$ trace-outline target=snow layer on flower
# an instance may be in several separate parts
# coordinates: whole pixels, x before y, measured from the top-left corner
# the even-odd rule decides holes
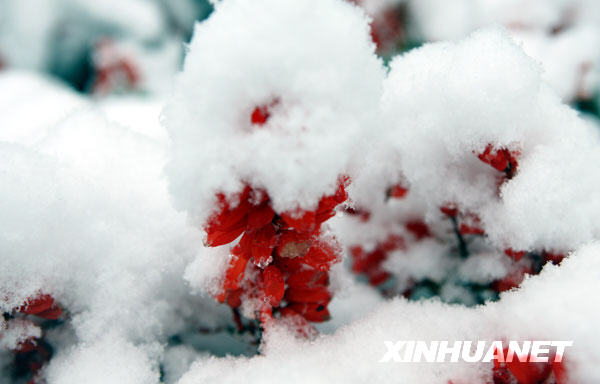
[[[230,194],[241,190],[241,180],[267,190],[276,211],[314,208],[320,197],[334,192],[338,176],[346,172],[352,160],[359,159],[369,141],[364,132],[377,128],[376,113],[384,71],[374,52],[374,44],[370,41],[367,18],[358,7],[338,0],[261,0],[255,1],[234,0],[217,3],[215,11],[207,21],[197,25],[186,59],[183,74],[178,78],[175,95],[165,109],[165,123],[173,140],[171,161],[167,169],[176,206],[189,211],[200,226],[214,208],[214,195],[220,191]],[[265,125],[251,125],[251,113],[258,106],[266,106],[271,114]]]
[[[463,42],[430,44],[395,59],[385,85],[382,107],[386,120],[393,128],[384,145],[391,145],[401,154],[400,164],[411,190],[426,200],[429,218],[439,217],[439,207],[454,202],[461,210],[480,214],[483,225],[494,244],[503,248],[569,250],[600,236],[600,227],[595,219],[600,213],[600,202],[597,191],[600,187],[598,135],[588,123],[578,118],[575,112],[563,105],[541,79],[540,68],[503,32],[495,28],[476,32]],[[520,152],[516,177],[504,182],[498,198],[499,172],[476,158],[488,144]]]
[[[316,383],[339,382],[353,383],[394,381],[427,383],[466,382],[485,382],[491,380],[492,364],[451,363],[421,364],[379,362],[386,351],[385,340],[522,340],[574,340],[574,346],[565,352],[566,364],[579,367],[570,371],[570,379],[576,382],[590,383],[599,380],[596,362],[600,359],[597,347],[600,340],[593,328],[600,319],[598,305],[590,305],[586,297],[598,284],[598,271],[600,267],[600,245],[592,245],[580,250],[559,267],[548,265],[539,276],[528,279],[520,290],[502,294],[502,301],[474,308],[447,305],[436,301],[412,302],[396,299],[381,305],[372,313],[339,330],[333,335],[324,335],[313,341],[299,340],[282,328],[268,332],[262,355],[252,358],[201,358],[181,380],[180,384],[224,382],[235,383],[250,382],[273,383],[284,381],[291,383],[312,382]]]

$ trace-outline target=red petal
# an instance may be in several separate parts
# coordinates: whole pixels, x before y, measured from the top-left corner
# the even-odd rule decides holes
[[[238,256],[233,254],[230,260],[228,269],[226,271],[223,286],[224,290],[234,289],[238,289],[239,285],[243,279],[248,260],[247,258]]]
[[[259,229],[270,223],[274,217],[275,213],[268,203],[254,208],[249,212],[247,221],[248,229],[253,230]]]
[[[222,207],[221,211],[212,217],[211,218],[207,226],[207,231],[213,230],[225,231],[231,228],[239,226],[238,224],[248,213],[251,207],[251,205],[248,199],[250,190],[247,186],[244,191],[237,195],[238,205],[232,208],[229,203],[225,198],[223,194],[219,194],[218,199],[219,199],[219,203]]]
[[[328,287],[301,288],[290,287],[286,290],[285,294],[286,300],[290,302],[311,303],[320,303],[327,302],[331,299],[331,295],[327,288]]]
[[[350,253],[352,257],[352,271],[356,273],[361,273],[365,272],[368,267],[367,259],[367,255],[361,246],[355,246],[350,248]]]
[[[251,115],[251,123],[257,125],[264,125],[270,116],[269,109],[265,106],[256,106]]]
[[[373,286],[377,286],[383,283],[388,280],[391,276],[388,272],[381,270],[378,269],[370,271],[367,275],[369,280],[369,283]]]
[[[210,218],[205,228],[207,235],[207,246],[217,246],[226,244],[234,240],[242,233],[246,226],[247,220],[246,216],[251,208],[251,205],[248,199],[251,189],[247,186],[243,192],[238,195],[239,204],[235,207],[231,208],[223,193],[218,195],[219,202],[222,207],[221,211]]]
[[[408,189],[399,184],[390,188],[388,195],[393,198],[397,198],[399,199],[405,197],[408,192]]]
[[[322,242],[319,242],[314,244],[308,251],[304,258],[304,262],[308,265],[316,269],[323,271],[329,270],[331,264],[339,261],[338,255],[335,249],[328,245]]]
[[[392,234],[388,236],[388,237],[385,241],[385,242],[381,244],[381,249],[386,252],[395,251],[393,250],[401,249],[405,249],[406,247],[404,239],[402,236]]]
[[[251,253],[251,244],[253,235],[249,232],[245,232],[239,242],[236,246],[231,249],[231,254],[236,256],[241,257],[248,259],[252,256]]]
[[[293,258],[275,257],[274,263],[283,273],[288,274],[292,274],[297,273],[305,269],[307,267],[304,263],[303,258],[295,257],[297,258]]]
[[[511,248],[507,248],[509,249],[505,249],[504,252],[507,256],[511,257],[514,261],[518,262],[527,252],[525,251],[515,251]]]
[[[60,306],[56,305],[51,308],[47,310],[37,314],[36,316],[49,320],[55,320],[59,318],[62,314],[62,309]]]
[[[361,253],[359,257],[355,257],[353,261],[352,270],[357,273],[363,273],[369,270],[374,268],[378,268],[382,261],[386,259],[386,255],[380,248],[376,248],[376,249],[368,253]]]
[[[237,224],[240,226],[227,230],[229,231],[212,231],[207,233],[206,245],[210,247],[214,247],[224,245],[230,243],[240,236],[244,231],[246,227],[246,223],[244,219],[243,221]]]
[[[446,205],[441,207],[440,210],[443,213],[448,216],[452,217],[456,217],[458,214],[458,208],[453,204],[448,204]]]
[[[562,361],[560,362],[553,362],[552,365],[552,370],[554,374],[557,384],[568,384],[568,378],[565,366]]]
[[[338,187],[334,195],[325,196],[320,199],[319,204],[317,210],[317,215],[323,216],[326,213],[333,210],[335,207],[343,202],[347,199],[347,194],[345,190],[345,180],[338,180]]]
[[[315,218],[315,219],[317,226],[314,231],[316,234],[319,230],[322,223],[328,220],[332,217],[337,213],[333,210],[330,211],[327,211],[319,213],[318,212]]]
[[[320,286],[327,286],[328,282],[328,276],[326,272],[321,271],[313,269],[310,269],[297,272],[288,276],[286,282],[289,288],[308,288]]]
[[[243,292],[243,289],[239,288],[241,289],[231,290],[227,292],[227,304],[232,308],[236,308],[240,306],[241,304],[241,296]]]
[[[474,226],[470,226],[466,224],[462,223],[464,224],[460,224],[459,229],[459,233],[463,235],[482,235],[485,233],[483,229]]]
[[[565,255],[563,254],[554,253],[544,252],[543,255],[545,261],[549,261],[556,265],[561,263],[562,261],[565,257]]]
[[[508,160],[502,151],[498,151],[498,152],[495,157],[491,159],[490,164],[492,167],[499,171],[503,171],[507,169],[509,164]]]
[[[276,267],[272,265],[268,265],[263,271],[264,288],[267,299],[269,304],[275,307],[278,306],[282,298],[283,298],[285,289],[283,276],[280,270]]]
[[[17,309],[20,312],[28,314],[36,315],[52,308],[54,304],[54,299],[49,294],[43,294],[33,299],[29,299],[26,303]]]
[[[300,232],[311,232],[315,230],[316,224],[316,213],[313,211],[297,211],[292,213],[288,212],[281,213],[281,216],[286,223],[291,227],[295,229]]]
[[[33,338],[29,338],[25,340],[17,344],[17,345],[14,351],[17,353],[26,353],[31,352],[37,349],[37,345],[34,339]]]
[[[263,268],[269,264],[272,260],[271,254],[277,242],[277,234],[273,225],[267,225],[254,233],[254,235],[252,239],[251,250],[255,265]]]
[[[521,362],[516,358],[509,362],[505,363],[507,368],[518,381],[521,384],[534,384],[541,383],[549,377],[552,371],[552,367],[551,363],[545,362],[538,363],[536,362]]]
[[[430,237],[431,235],[429,228],[424,222],[419,220],[414,220],[416,221],[412,221],[405,224],[406,229],[414,235],[417,240],[420,240],[427,237]]]
[[[338,188],[335,193],[334,196],[338,204],[342,203],[346,200],[348,196],[346,191],[345,189],[350,183],[350,178],[347,176],[341,176],[338,180]]]
[[[483,153],[479,153],[478,157],[481,161],[492,166],[495,169],[499,171],[506,171],[510,168],[513,173],[515,168],[516,170],[517,164],[517,159],[516,159],[520,152],[516,151],[512,152],[504,148],[499,149],[495,150],[491,144],[488,144]]]
[[[338,204],[337,199],[333,196],[325,196],[320,199],[319,204],[317,210],[317,215],[325,213],[330,211],[334,209]]]

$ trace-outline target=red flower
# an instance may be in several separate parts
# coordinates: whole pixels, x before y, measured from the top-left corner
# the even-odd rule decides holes
[[[496,281],[492,284],[492,288],[499,292],[503,292],[518,287],[524,279],[526,274],[531,274],[532,272],[531,267],[522,267],[517,270],[511,273],[502,279]]]
[[[484,229],[480,227],[481,222],[478,216],[471,213],[466,215],[464,219],[465,221],[460,224],[458,230],[460,234],[465,235],[482,235],[485,233]]]
[[[281,216],[287,225],[292,228],[299,232],[305,232],[310,233],[314,231],[316,227],[316,213],[313,211],[297,210],[293,212],[285,212],[281,214]]]
[[[551,262],[556,265],[560,264],[565,257],[566,257],[564,254],[547,252],[548,251],[544,251],[542,254],[543,257],[545,262]]]
[[[316,269],[323,271],[327,271],[331,265],[339,261],[339,259],[337,251],[329,245],[323,242],[315,242],[303,258],[305,263],[310,266]]]
[[[420,240],[427,237],[430,237],[431,235],[429,228],[423,221],[419,220],[415,220],[406,223],[405,228],[415,236],[416,240]]]
[[[251,205],[248,199],[250,192],[250,188],[246,187],[243,192],[239,195],[239,202],[237,206],[231,207],[225,196],[222,193],[217,195],[220,206],[222,207],[220,212],[210,218],[205,228],[207,235],[206,245],[212,247],[218,246],[230,243],[242,234],[246,228],[247,224],[247,218]]]
[[[254,264],[261,268],[263,268],[269,264],[272,260],[271,254],[277,242],[277,233],[273,225],[269,224],[254,233],[251,243],[251,251]]]
[[[251,115],[251,123],[255,125],[264,125],[267,121],[270,116],[270,112],[266,106],[256,106]]]
[[[264,288],[267,300],[270,305],[274,306],[278,306],[284,295],[285,288],[284,285],[285,285],[283,276],[280,270],[276,266],[270,265],[263,270],[263,274]]]
[[[313,269],[307,269],[288,275],[286,282],[289,288],[298,288],[307,287],[326,286],[329,281],[327,272],[317,270]]]
[[[458,209],[456,205],[451,203],[445,205],[440,208],[440,211],[446,215],[452,217],[456,217],[458,214]]]
[[[55,303],[53,297],[47,294],[42,294],[33,299],[29,299],[26,303],[17,309],[17,311],[23,313],[33,315],[49,320],[54,320],[58,318],[62,315],[62,309],[59,305]]]
[[[388,196],[392,198],[396,198],[399,199],[405,197],[408,192],[408,189],[399,184],[397,184],[390,188],[388,192]]]
[[[547,362],[534,362],[528,361],[531,356],[527,356],[527,361],[521,361],[516,357],[509,362],[500,362],[494,357],[494,384],[508,384],[513,382],[511,375],[520,384],[530,384],[547,383],[553,373],[554,375],[554,381],[549,381],[558,384],[567,384],[567,377],[565,368],[562,362],[554,362],[554,356],[550,356]],[[503,349],[504,356],[507,356],[508,348]]]
[[[260,206],[253,209],[249,212],[247,221],[248,229],[253,230],[261,228],[265,226],[271,222],[275,215],[275,213],[267,201]]]
[[[291,287],[286,290],[285,295],[286,300],[291,302],[312,303],[316,303],[327,302],[331,299],[331,295],[327,287],[323,286],[316,286],[318,287],[306,288],[301,288]]]
[[[511,248],[507,248],[509,249],[505,249],[504,252],[507,256],[511,257],[514,261],[518,262],[523,256],[527,254],[527,252],[525,251],[515,251]]]
[[[239,307],[245,299],[258,300],[262,303],[256,314],[263,326],[271,322],[278,313],[282,316],[303,316],[304,321],[323,321],[329,318],[327,305],[331,299],[331,294],[327,288],[329,282],[328,273],[330,266],[339,260],[338,252],[331,244],[318,240],[319,228],[322,222],[334,215],[336,206],[347,198],[345,188],[348,178],[339,178],[337,191],[333,195],[321,197],[317,210],[313,211],[298,210],[293,214],[286,212],[279,215],[272,208],[268,194],[263,192],[261,202],[251,202],[250,197],[252,190],[248,185],[237,197],[238,204],[232,207],[222,193],[217,195],[221,210],[210,218],[206,226],[208,247],[228,244],[243,234],[238,244],[232,248],[229,265],[224,275],[220,292],[216,296],[217,300],[234,308]],[[250,278],[244,279],[247,268],[255,269],[255,273],[249,274]],[[288,308],[278,308],[285,296]],[[254,262],[248,266],[249,259]]]
[[[478,158],[485,163],[491,165],[495,169],[502,172],[505,172],[510,179],[516,171],[518,163],[517,158],[519,155],[519,151],[510,151],[506,148],[494,149],[493,145],[488,143],[483,153],[478,154]]]

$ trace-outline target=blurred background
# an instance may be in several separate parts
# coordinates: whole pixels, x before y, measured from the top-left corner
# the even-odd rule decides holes
[[[159,96],[168,94],[173,75],[180,69],[185,51],[185,44],[191,37],[195,22],[205,20],[214,9],[209,0],[0,0],[0,70],[14,69],[38,72],[56,79],[79,92],[99,97],[118,94]],[[366,11],[372,19],[372,37],[377,46],[378,53],[386,61],[395,55],[432,41],[460,39],[479,27],[500,25],[506,28],[531,56],[542,64],[545,78],[565,102],[590,115],[598,116],[600,73],[600,2],[592,0],[351,0]]]

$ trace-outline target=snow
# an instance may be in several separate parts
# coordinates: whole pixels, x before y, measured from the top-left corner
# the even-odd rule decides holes
[[[423,383],[444,383],[449,380],[467,382],[485,382],[491,380],[492,364],[444,363],[379,363],[386,350],[384,340],[508,340],[532,338],[542,340],[574,340],[574,346],[568,358],[580,368],[572,378],[574,382],[590,383],[599,379],[595,363],[599,358],[597,348],[598,334],[591,329],[600,317],[597,305],[588,305],[587,300],[572,300],[594,290],[598,280],[598,243],[583,248],[559,267],[549,265],[540,275],[526,281],[520,290],[504,293],[501,301],[473,308],[449,305],[437,301],[409,302],[404,299],[394,299],[381,305],[368,315],[340,329],[334,335],[322,335],[314,341],[298,339],[283,328],[273,329],[266,337],[262,355],[252,358],[200,358],[182,378],[180,384],[224,382],[234,383],[251,382],[274,383],[284,381],[292,383],[312,382],[317,383],[337,382],[358,383],[367,381],[382,382],[398,380]],[[565,312],[578,315],[565,316]]]
[[[503,31],[492,29],[478,32],[458,43],[438,43],[427,45],[395,59],[385,83],[382,105],[384,117],[392,127],[384,144],[392,146],[400,156],[402,171],[411,189],[427,201],[427,215],[434,216],[440,206],[453,202],[461,208],[478,214],[493,244],[501,248],[511,247],[522,250],[541,249],[567,251],[599,237],[600,228],[582,216],[591,218],[599,214],[600,203],[595,192],[600,188],[600,179],[595,165],[599,158],[597,130],[578,118],[575,112],[563,105],[542,80],[539,68]],[[481,153],[488,143],[520,151],[517,175],[504,183],[498,197],[496,171],[479,160],[473,153]],[[569,213],[564,210],[567,200]]]
[[[600,31],[598,24],[600,9],[596,0],[585,0],[528,1],[520,0],[501,1],[491,0],[465,0],[449,2],[442,0],[414,0],[408,2],[410,25],[410,32],[416,38],[427,41],[453,40],[466,37],[471,32],[482,27],[496,24],[506,26],[514,38],[522,44],[526,52],[541,62],[544,69],[544,78],[564,100],[574,100],[580,92],[589,93],[598,92],[598,74],[600,70],[600,55],[596,49],[589,49],[598,46]]]
[[[113,382],[131,382],[137,366],[144,377],[159,377],[146,372],[149,366],[156,372],[156,357],[149,358],[145,347],[139,347],[137,343],[154,343],[195,324],[214,326],[223,322],[223,314],[210,299],[191,296],[183,276],[184,268],[201,246],[201,235],[188,225],[185,216],[172,209],[162,171],[167,156],[164,143],[141,133],[127,127],[128,121],[118,125],[110,123],[94,105],[80,100],[63,89],[43,80],[7,72],[3,81],[15,77],[30,81],[47,111],[39,109],[38,120],[27,121],[24,130],[3,130],[5,140],[0,145],[1,199],[0,250],[2,254],[0,291],[4,299],[0,305],[7,311],[40,292],[49,293],[69,311],[73,336],[58,340],[61,350],[72,350],[66,358],[59,357],[50,367],[49,382],[75,382],[88,375],[85,370],[99,364],[95,356],[102,356]],[[56,124],[52,118],[73,99],[77,106]],[[151,104],[141,111],[153,111],[157,122],[160,109]],[[107,333],[114,335],[114,340],[103,341]],[[44,113],[48,114],[47,125],[41,123]],[[97,379],[102,381],[104,376],[98,372]],[[132,361],[128,369],[129,355]]]
[[[380,363],[388,340],[574,340],[564,357],[570,383],[599,383],[600,308],[595,295],[600,277],[600,131],[597,119],[582,115],[563,102],[591,98],[599,89],[599,6],[593,0],[509,1],[366,0],[354,4],[337,0],[213,0],[214,14],[192,27],[192,20],[209,6],[201,2],[48,0],[35,2],[10,0],[0,3],[0,60],[8,65],[0,73],[0,310],[0,376],[14,383],[14,351],[28,341],[50,345],[54,353],[38,375],[49,384],[82,383],[297,383],[362,382],[463,383],[492,381],[492,363]],[[340,175],[350,176],[349,199],[323,227],[323,237],[339,241],[345,259],[330,270],[331,320],[317,325],[314,337],[302,337],[283,320],[264,330],[260,344],[236,328],[230,307],[213,302],[233,246],[204,248],[202,228],[216,207],[215,196],[220,191],[232,198],[245,184],[267,191],[277,212],[314,208],[322,196],[333,193]],[[143,82],[133,89],[93,95],[79,93],[60,80],[75,72],[80,59],[105,32],[136,64]],[[395,56],[386,64],[376,56],[369,29],[370,18],[398,6],[407,6],[410,34],[432,42]],[[373,288],[351,272],[351,248],[373,251],[391,237],[402,238],[401,245],[388,252],[380,268],[394,277],[384,287]],[[529,269],[528,261],[507,258],[507,248],[541,255],[543,251],[567,255],[560,265],[546,264],[539,274],[526,277],[520,287],[498,294],[489,290],[476,295],[469,287],[486,286]],[[41,294],[50,294],[65,312],[58,322],[20,313],[19,306]],[[518,166],[511,178],[477,158],[488,145],[518,152]],[[461,255],[452,221],[478,217],[485,235],[468,238],[469,254]],[[254,107],[267,107],[269,115],[264,125],[252,124]],[[420,238],[406,226],[411,222],[423,222],[430,233]],[[193,30],[182,71],[176,75],[184,49],[182,37]],[[398,184],[407,189],[406,197],[392,199],[387,191]],[[450,203],[460,210],[455,220],[439,210]],[[437,285],[436,293],[414,283],[425,281]],[[253,317],[252,308],[241,307],[244,322]],[[67,31],[71,39],[56,39],[56,31]]]
[[[218,3],[212,17],[196,27],[182,73],[178,79],[175,93],[165,110],[164,120],[173,142],[170,162],[167,171],[176,206],[189,212],[195,222],[201,226],[211,213],[216,192],[231,194],[240,190],[240,180],[267,191],[276,211],[315,208],[320,197],[334,192],[338,177],[348,171],[353,159],[363,147],[365,127],[377,128],[375,117],[384,73],[383,66],[374,53],[374,44],[370,41],[366,17],[357,7],[338,1],[329,0],[291,1],[261,0],[255,3],[234,0]],[[263,127],[252,127],[250,117],[256,106],[269,106],[272,115]],[[242,24],[252,18],[253,24]]]

